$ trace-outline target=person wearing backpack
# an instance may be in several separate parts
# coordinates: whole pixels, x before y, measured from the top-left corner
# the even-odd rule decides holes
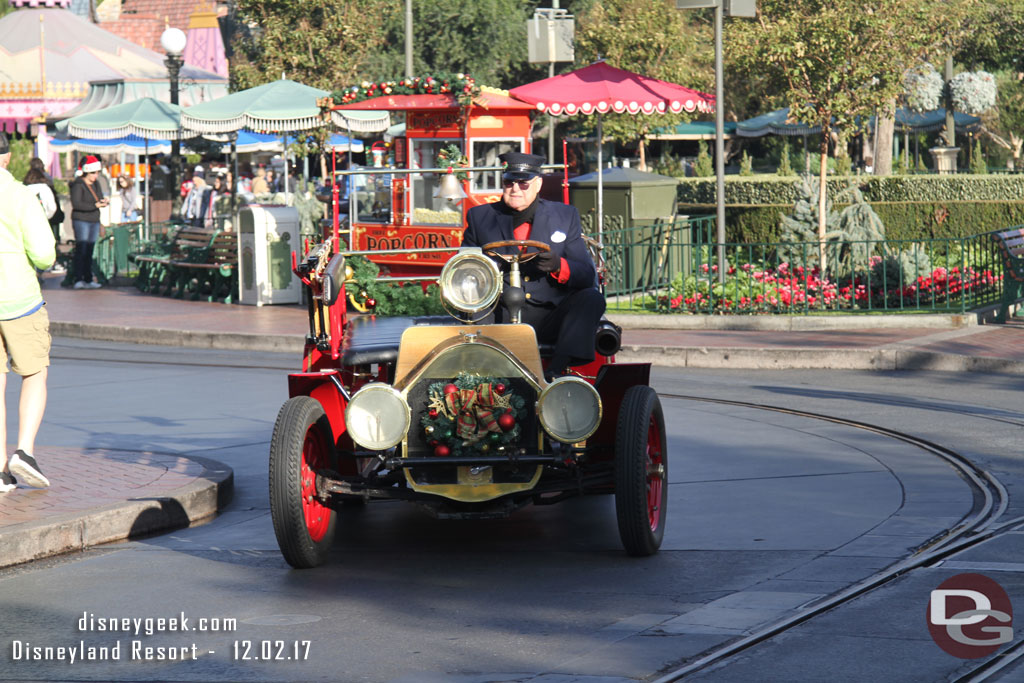
[[[46,171],[44,162],[39,157],[35,157],[30,160],[30,169],[23,182],[28,185],[42,181],[46,184],[53,196],[55,205],[55,212],[48,217],[57,245],[61,244],[61,229],[66,217],[62,204],[61,198],[56,189],[51,176]],[[55,264],[52,272],[63,272],[63,268],[59,264]]]

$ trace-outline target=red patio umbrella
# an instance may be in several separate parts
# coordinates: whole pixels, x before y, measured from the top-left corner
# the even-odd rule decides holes
[[[509,91],[513,96],[532,104],[540,111],[556,115],[597,114],[598,158],[598,241],[602,241],[603,213],[602,144],[602,114],[610,112],[636,114],[656,114],[688,112],[710,112],[714,110],[715,98],[711,95],[675,84],[613,67],[602,60],[586,67],[514,88]]]

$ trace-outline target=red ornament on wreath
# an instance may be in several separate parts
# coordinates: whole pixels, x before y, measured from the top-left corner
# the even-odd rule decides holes
[[[498,395],[504,395],[505,392],[507,388],[503,383],[497,383],[494,388]]]
[[[429,417],[432,419],[436,419],[438,415],[438,411],[436,409],[432,408],[429,411]]]
[[[497,422],[499,426],[502,430],[507,432],[510,431],[515,427],[516,423],[514,416],[508,413],[505,413],[498,417]]]
[[[449,447],[443,444],[437,445],[434,450],[434,455],[438,457],[446,457],[450,455],[450,451]]]
[[[449,383],[444,386],[443,391],[445,395],[453,394],[458,391],[458,387],[453,383]]]

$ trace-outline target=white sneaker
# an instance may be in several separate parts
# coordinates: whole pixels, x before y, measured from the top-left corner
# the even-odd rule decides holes
[[[74,289],[83,289],[88,288],[88,284],[85,282],[80,280],[76,282],[73,286]]]
[[[14,476],[7,472],[0,471],[0,493],[5,493],[15,489],[17,486],[17,482]]]
[[[99,282],[93,281],[92,282],[86,283],[86,287],[90,289],[94,289],[101,288],[102,286]]]
[[[49,272],[56,274],[61,274],[66,273],[65,267],[59,264],[54,264],[56,265],[52,266]]]
[[[48,479],[42,473],[34,457],[19,449],[9,458],[8,468],[11,474],[20,477],[27,485],[39,488],[44,488],[49,487],[50,483]]]

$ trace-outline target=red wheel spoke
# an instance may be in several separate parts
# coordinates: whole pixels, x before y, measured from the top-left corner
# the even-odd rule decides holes
[[[327,532],[330,519],[330,509],[323,505],[316,495],[316,488],[315,484],[316,476],[315,469],[325,467],[327,463],[327,454],[326,445],[318,429],[314,425],[307,433],[303,448],[303,455],[301,467],[301,485],[303,512],[307,528],[311,539],[315,541],[321,540]]]
[[[660,523],[663,505],[662,504],[665,484],[664,479],[664,468],[662,460],[662,447],[658,425],[652,417],[648,427],[647,444],[647,484],[646,488],[647,496],[648,520],[652,530],[657,529]]]

